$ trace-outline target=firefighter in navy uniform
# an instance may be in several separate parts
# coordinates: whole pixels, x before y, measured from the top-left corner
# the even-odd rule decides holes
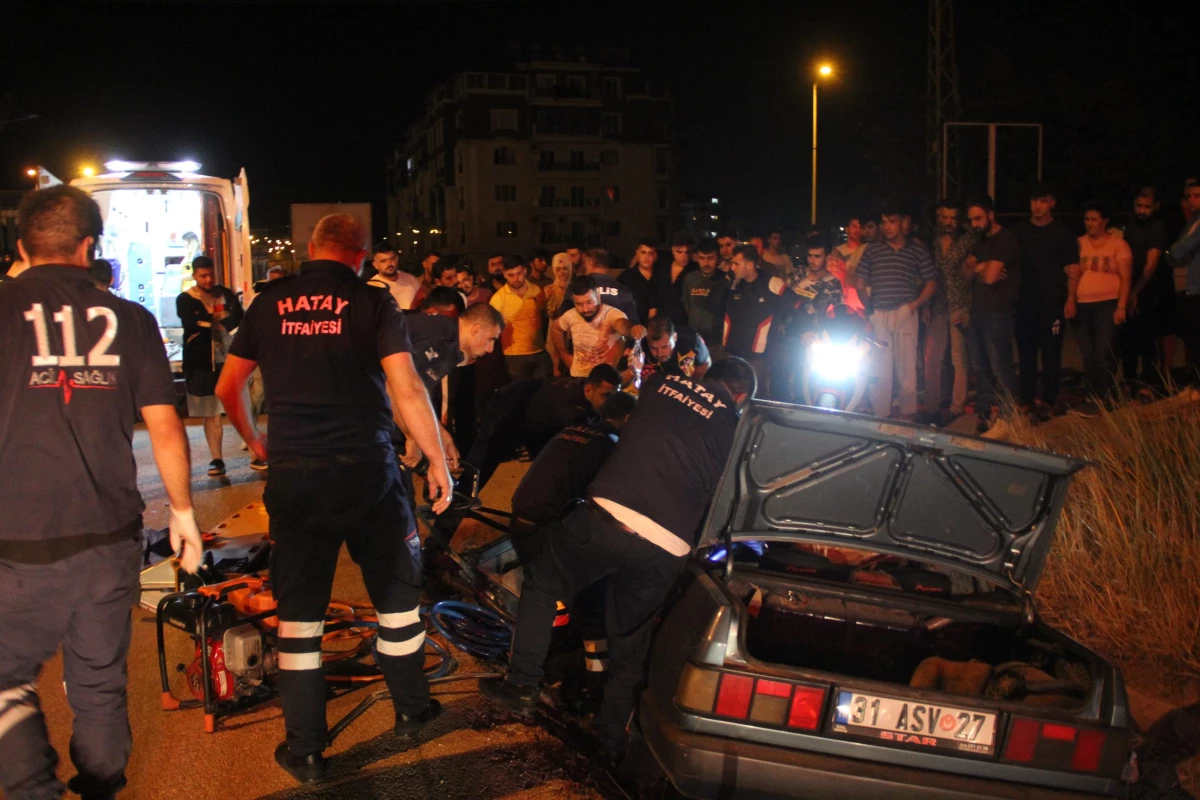
[[[503,317],[488,304],[476,304],[454,317],[424,313],[407,315],[414,365],[429,395],[435,406],[440,405],[442,381],[458,367],[471,365],[480,357],[492,351],[504,327]],[[411,477],[425,455],[414,440],[402,431],[393,431],[393,441],[399,455],[405,481],[405,490],[411,504],[417,503]],[[459,468],[459,453],[450,432],[439,424],[439,432],[449,468],[453,472]],[[457,523],[448,520],[449,514],[438,519],[436,529],[450,524],[457,528]]]
[[[103,229],[97,204],[78,188],[59,186],[26,194],[18,210],[19,249],[29,268],[0,287],[0,462],[7,466],[0,490],[0,784],[6,798],[58,798],[65,788],[56,778],[57,755],[50,745],[35,686],[40,668],[62,644],[64,681],[74,720],[69,755],[79,773],[69,781],[70,789],[86,798],[112,797],[122,786],[132,744],[126,697],[126,660],[131,634],[130,608],[137,600],[142,559],[142,503],[131,444],[137,411],[142,415],[170,506],[170,541],[187,572],[197,571],[203,548],[191,506],[189,444],[176,410],[173,380],[156,320],[142,307],[97,288],[89,273],[93,248]]]
[[[656,374],[672,374],[702,379],[713,361],[704,338],[687,326],[676,327],[668,317],[656,317],[648,323],[646,336],[642,340],[642,350],[645,355],[645,362],[641,373],[642,381],[648,380]]]
[[[388,291],[362,283],[355,272],[366,251],[363,226],[349,216],[334,214],[320,219],[309,243],[309,261],[301,265],[298,276],[273,281],[251,305],[234,341],[216,390],[231,420],[256,457],[269,462],[270,472],[263,498],[270,517],[271,556],[270,579],[278,605],[280,694],[287,736],[274,753],[277,763],[299,781],[310,782],[324,777],[327,734],[321,641],[339,550],[343,541],[359,567],[379,621],[375,657],[393,697],[396,735],[409,739],[441,712],[423,673],[424,625],[419,615],[420,546],[391,441],[393,418],[399,421],[430,459],[428,481],[438,514],[448,506],[452,486],[433,411],[413,361],[405,318]],[[245,403],[245,383],[256,366],[261,368],[268,403],[270,446],[255,428]]]
[[[542,548],[548,527],[560,518],[576,500],[585,497],[587,488],[615,448],[621,430],[634,410],[637,400],[632,394],[617,392],[608,398],[599,410],[599,421],[568,426],[550,440],[530,465],[512,497],[512,518],[509,530],[510,538],[522,564],[528,569]],[[607,644],[604,633],[604,583],[598,582],[576,596],[570,603],[571,616],[578,623],[583,639],[586,674],[594,681],[586,684],[587,688],[598,688],[608,666]]]
[[[677,375],[654,377],[640,392],[637,410],[623,429],[617,446],[588,489],[588,501],[547,532],[544,549],[536,556],[522,590],[506,680],[480,681],[482,694],[517,713],[529,714],[535,706],[551,635],[557,598],[570,597],[602,579],[608,579],[605,626],[609,645],[610,673],[596,729],[601,749],[609,762],[620,760],[627,742],[627,732],[652,634],[652,622],[670,590],[683,571],[732,446],[741,405],[754,394],[756,383],[752,367],[741,358],[727,358],[714,364],[702,382]]]

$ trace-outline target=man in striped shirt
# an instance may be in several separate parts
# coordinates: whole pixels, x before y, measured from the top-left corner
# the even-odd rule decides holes
[[[874,416],[891,417],[893,377],[898,381],[900,389],[900,416],[911,419],[917,410],[917,388],[918,310],[933,298],[937,288],[937,275],[927,248],[903,235],[902,213],[896,208],[885,208],[881,215],[880,233],[883,239],[868,246],[858,266],[855,282],[860,293],[866,296],[874,338],[885,346],[876,351],[875,382],[870,391]]]

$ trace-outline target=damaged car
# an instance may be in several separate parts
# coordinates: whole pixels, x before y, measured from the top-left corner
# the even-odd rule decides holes
[[[1065,798],[1121,795],[1131,774],[1131,719],[1122,676],[1110,663],[1040,620],[1033,598],[1073,474],[1086,465],[1078,459],[902,423],[756,400],[744,412],[729,462],[710,508],[697,555],[656,633],[638,724],[655,758],[679,792],[693,798]]]

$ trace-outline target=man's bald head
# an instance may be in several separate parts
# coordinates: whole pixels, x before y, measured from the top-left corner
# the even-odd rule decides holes
[[[315,227],[308,245],[309,257],[313,260],[330,260],[344,264],[357,271],[367,251],[366,242],[366,232],[363,225],[357,219],[345,214],[331,214],[320,219]]]

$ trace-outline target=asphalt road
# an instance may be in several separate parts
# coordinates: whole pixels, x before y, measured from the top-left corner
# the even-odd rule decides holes
[[[285,735],[280,710],[275,702],[245,715],[223,720],[214,734],[205,734],[200,709],[168,712],[161,710],[153,615],[136,608],[129,662],[129,710],[134,739],[134,752],[127,771],[128,787],[120,796],[126,800],[186,798],[192,800],[265,797],[292,798],[595,798],[611,795],[581,757],[541,728],[524,725],[492,709],[477,692],[475,681],[434,687],[446,710],[412,745],[403,745],[389,735],[394,719],[389,703],[377,704],[336,740],[331,750],[330,781],[315,788],[301,788],[273,762],[273,751]],[[267,477],[248,468],[249,458],[232,429],[226,426],[226,479],[212,479],[205,474],[209,457],[200,426],[188,425],[193,451],[193,488],[198,521],[205,531],[260,497]],[[57,657],[46,665],[38,684],[53,743],[63,759],[58,772],[64,781],[75,773],[67,757],[72,717],[63,692],[61,659]],[[153,464],[146,434],[139,430],[134,443],[139,470],[139,486],[147,504],[145,527],[160,528],[168,524],[166,498]],[[335,581],[334,597],[361,602],[368,600],[359,574],[343,548]],[[177,697],[189,697],[183,676],[173,672],[174,664],[191,662],[195,652],[183,632],[168,631],[168,663]],[[525,465],[505,464],[484,497],[488,505],[505,507]],[[380,684],[335,699],[328,706],[330,725],[347,713]],[[487,668],[458,652],[459,672],[482,671]]]

